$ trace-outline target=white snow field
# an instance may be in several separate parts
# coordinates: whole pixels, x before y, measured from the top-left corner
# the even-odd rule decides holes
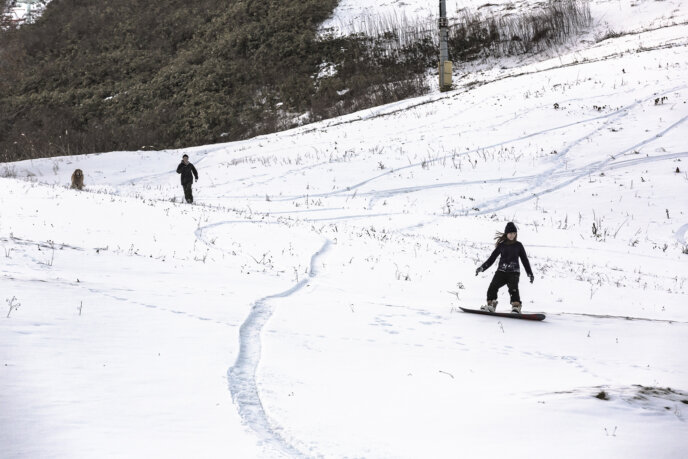
[[[686,1],[613,1],[603,3],[634,25],[612,24],[615,30],[634,33],[577,45],[572,52],[503,69],[499,66],[460,79],[455,89],[245,141],[170,151],[118,152],[0,164],[0,367],[0,455],[4,458],[269,458],[278,457],[455,458],[679,458],[688,455],[688,31]],[[545,312],[546,321],[534,322],[462,313],[457,307],[480,307],[495,267],[475,277],[475,268],[491,255],[494,234],[514,220],[536,276],[532,286],[523,275],[520,287],[525,311]],[[176,167],[185,152],[200,171],[193,205],[183,204]],[[75,167],[85,172],[85,191],[67,188]],[[498,310],[508,311],[508,293],[502,288]]]

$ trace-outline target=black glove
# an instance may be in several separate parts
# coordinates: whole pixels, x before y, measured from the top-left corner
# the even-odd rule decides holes
[[[529,275],[530,283],[532,284],[534,281],[534,275],[530,274],[532,275]]]
[[[479,273],[483,271],[484,271],[482,267],[483,266],[479,267],[476,270],[476,275],[477,277]]]

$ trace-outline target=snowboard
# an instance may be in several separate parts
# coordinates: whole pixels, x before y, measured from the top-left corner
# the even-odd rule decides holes
[[[528,320],[541,321],[545,319],[545,314],[541,313],[524,313],[496,312],[491,312],[478,309],[471,309],[460,307],[461,310],[468,313],[472,313],[481,314],[500,317],[517,319]]]

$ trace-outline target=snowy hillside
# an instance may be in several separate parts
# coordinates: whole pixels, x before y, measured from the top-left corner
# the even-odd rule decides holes
[[[0,447],[3,457],[448,457],[674,458],[686,455],[688,405],[688,158],[688,3],[681,1],[598,2],[613,18],[591,34],[601,37],[612,29],[621,36],[587,43],[555,58],[459,76],[457,89],[245,141],[173,151],[118,152],[0,164],[0,306]],[[536,276],[533,284],[520,280],[524,311],[545,312],[544,323],[462,314],[457,307],[480,307],[495,267],[476,277],[475,270],[492,253],[494,233],[514,220]],[[182,190],[175,169],[185,152],[199,172],[194,205],[181,204]],[[68,189],[71,173],[78,167],[85,172],[85,191]],[[500,290],[498,310],[508,311],[507,288]]]

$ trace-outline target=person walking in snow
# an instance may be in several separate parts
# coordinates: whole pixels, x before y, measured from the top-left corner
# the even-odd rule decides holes
[[[185,199],[187,203],[193,203],[192,185],[195,177],[196,183],[198,180],[198,173],[196,169],[193,164],[189,162],[188,155],[184,154],[181,162],[177,168],[177,173],[181,175],[181,183],[184,190]]]
[[[521,313],[521,301],[518,286],[520,274],[519,258],[523,264],[532,285],[534,277],[523,245],[517,241],[517,228],[513,222],[508,222],[503,233],[496,233],[496,247],[486,262],[476,269],[476,276],[490,267],[495,261],[498,255],[501,256],[497,270],[487,290],[487,303],[479,309],[494,313],[497,305],[497,294],[499,289],[507,284],[513,313]]]

